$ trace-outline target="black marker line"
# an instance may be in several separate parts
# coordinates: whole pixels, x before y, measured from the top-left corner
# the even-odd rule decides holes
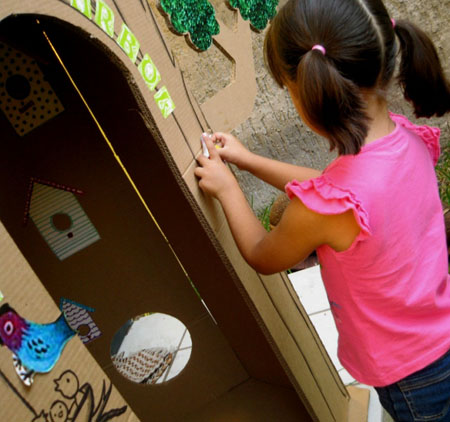
[[[202,116],[205,122],[208,127],[205,129],[202,123],[201,122],[192,102],[191,97],[192,94],[189,92],[187,87],[184,75],[184,72],[180,69],[181,78],[182,80],[184,89],[189,102],[199,125],[204,133],[207,129],[211,129],[207,120],[200,106],[194,96],[194,99],[196,102]]]
[[[116,8],[124,24],[129,28],[129,26],[124,17],[124,16],[116,2],[116,0],[111,0]],[[137,68],[137,66],[136,62],[137,61],[139,57],[140,60],[138,61],[141,61],[144,55],[142,51],[141,52],[140,42],[139,44],[139,48],[137,56],[136,55],[136,60],[133,64],[135,64]],[[119,37],[117,37],[116,42],[118,38]]]
[[[122,19],[123,23],[128,26],[128,25],[118,5],[117,4],[116,0],[111,0],[115,6],[119,14]]]
[[[145,5],[144,0],[140,0],[141,5],[145,12],[147,12]]]
[[[19,398],[22,402],[36,417],[38,416],[36,412],[32,406],[28,402],[20,393],[9,380],[3,372],[4,371],[0,370],[0,375],[11,389]]]
[[[153,13],[153,11],[151,7],[149,7],[150,14],[152,18],[154,24],[158,32],[160,38],[172,63],[172,64],[175,68],[175,59],[172,54],[170,50],[167,45],[166,41],[162,35],[159,27],[156,21],[156,19]]]
[[[185,142],[189,149],[194,160],[196,159],[195,156],[195,154],[182,128],[176,117],[174,112],[171,113],[171,114],[181,133],[185,141]]]

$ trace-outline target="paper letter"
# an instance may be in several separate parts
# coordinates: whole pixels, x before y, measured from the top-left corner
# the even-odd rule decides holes
[[[154,98],[164,118],[166,118],[174,111],[175,107],[175,105],[169,94],[168,90],[164,85],[154,96]]]
[[[106,4],[103,0],[96,0],[96,8],[95,21],[98,26],[111,37],[115,36],[114,35],[114,14],[112,10]]]
[[[70,5],[71,3],[71,6],[79,11],[83,14],[88,18],[91,19],[91,4],[90,0],[71,0]]]
[[[133,63],[135,63],[139,50],[140,44],[134,35],[126,25],[122,23],[122,29],[120,34],[118,37],[117,42],[119,45],[129,57]]]
[[[161,80],[161,77],[159,72],[155,65],[152,61],[148,54],[145,54],[143,59],[139,65],[138,69],[147,85],[152,92]]]

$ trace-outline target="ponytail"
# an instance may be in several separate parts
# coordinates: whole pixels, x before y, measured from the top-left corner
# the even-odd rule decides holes
[[[332,0],[289,0],[278,12],[266,34],[265,45],[265,59],[272,75],[278,84],[293,90],[307,124],[329,139],[331,149],[337,149],[340,155],[356,154],[360,151],[368,132],[369,122],[364,94],[374,92],[382,97],[395,71],[397,51],[396,34],[399,39],[401,58],[398,80],[407,100],[412,103],[417,117],[441,116],[450,110],[450,86],[445,77],[435,47],[427,35],[410,23],[400,20],[393,25],[382,0],[364,0],[352,1]]]
[[[405,99],[409,101],[413,104],[416,117],[430,117],[434,115],[441,116],[450,110],[450,84],[446,79],[436,50],[430,38],[421,30],[413,24],[406,21],[401,20],[396,22],[395,28],[395,32],[400,42],[401,60],[398,78],[399,83],[404,93]]]
[[[359,89],[355,83],[341,75],[328,57],[317,51],[312,50],[303,56],[298,65],[296,83],[298,90],[298,97],[301,104],[305,119],[313,125],[318,131],[323,133],[329,140],[331,149],[337,148],[339,155],[352,154],[357,154],[360,150],[368,131],[368,118],[364,109],[364,102]]]

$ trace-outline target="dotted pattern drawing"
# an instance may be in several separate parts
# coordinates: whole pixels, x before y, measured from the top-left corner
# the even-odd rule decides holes
[[[11,47],[4,43],[0,42],[0,108],[8,119],[15,130],[21,136],[25,135],[37,127],[43,124],[62,112],[64,108],[51,86],[46,80],[36,61],[23,53]]]

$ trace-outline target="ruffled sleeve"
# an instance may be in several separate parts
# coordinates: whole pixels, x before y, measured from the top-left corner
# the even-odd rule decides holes
[[[286,185],[285,190],[290,199],[294,197],[299,198],[306,207],[320,214],[329,215],[341,214],[351,209],[355,216],[356,221],[365,235],[371,235],[368,215],[361,203],[352,192],[333,185],[327,178],[325,174],[321,176],[302,182],[294,180]]]
[[[440,134],[440,129],[436,127],[431,127],[426,125],[418,126],[410,122],[405,116],[393,113],[390,114],[391,119],[402,126],[418,135],[424,142],[428,149],[435,166],[437,164],[440,154],[440,146],[439,142]]]

